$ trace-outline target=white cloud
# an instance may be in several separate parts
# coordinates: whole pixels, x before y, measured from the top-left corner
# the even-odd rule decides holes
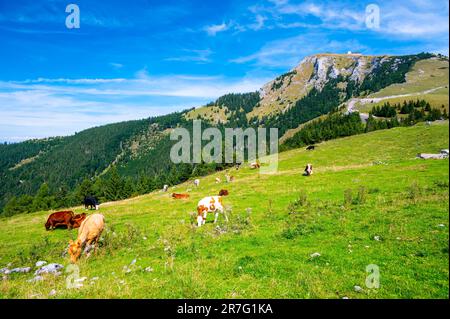
[[[210,49],[200,50],[184,49],[183,51],[187,53],[186,54],[175,57],[171,57],[164,59],[167,61],[178,61],[185,62],[189,61],[201,63],[206,63],[211,61],[210,57],[213,53]]]
[[[217,33],[225,31],[229,29],[230,25],[225,23],[207,26],[203,29],[207,32],[207,34],[211,36],[215,36]]]
[[[381,27],[379,31],[392,36],[403,37],[410,37],[416,39],[429,39],[440,35],[445,37],[448,43],[449,23],[449,15],[448,2],[443,3],[439,6],[439,1],[433,2],[435,3],[426,5],[417,1],[409,6],[403,6],[396,4],[386,6],[381,8]]]
[[[405,37],[420,40],[429,39],[437,36],[444,37],[448,43],[449,23],[449,5],[447,0],[439,0],[427,1],[423,0],[403,1],[393,1],[376,3],[380,9],[380,29],[371,29],[366,26],[366,17],[365,6],[357,2],[353,3],[345,2],[331,2],[307,1],[299,3],[291,3],[286,0],[269,0],[268,5],[257,4],[247,8],[262,23],[250,24],[241,22],[243,32],[250,29],[257,30],[279,28],[285,29],[292,28],[356,31],[370,33],[374,32],[381,36],[400,39]]]
[[[43,78],[20,81],[0,81],[0,141],[24,140],[30,137],[40,137],[71,134],[89,127],[115,122],[164,114],[192,107],[200,106],[224,94],[234,92],[247,92],[257,90],[270,79],[257,77],[237,78],[226,78],[222,76],[178,75],[152,76],[144,69],[136,73],[136,78],[126,79],[51,79]]]
[[[230,62],[235,63],[253,63],[259,66],[279,68],[291,68],[299,63],[301,58],[308,55],[327,52],[346,52],[350,50],[355,51],[363,51],[367,49],[366,47],[355,40],[351,40],[341,41],[331,40],[320,34],[309,34],[307,35],[302,35],[279,40],[272,41],[263,46],[260,50],[253,54],[232,59]]]
[[[253,24],[252,24],[249,26],[251,29],[256,31],[262,29],[264,26],[264,24],[267,19],[267,18],[263,16],[258,14],[255,19],[256,19],[256,22]]]
[[[119,63],[111,62],[108,64],[115,69],[117,70],[123,68],[123,64]]]

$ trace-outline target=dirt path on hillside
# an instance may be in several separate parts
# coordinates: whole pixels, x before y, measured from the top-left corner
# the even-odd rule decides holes
[[[355,108],[356,103],[358,102],[364,105],[364,104],[371,103],[377,103],[384,100],[397,98],[417,96],[419,95],[428,94],[443,88],[445,88],[445,86],[441,86],[439,87],[438,87],[419,92],[413,93],[404,94],[387,96],[383,97],[375,98],[352,98],[347,104],[347,114],[357,111]],[[369,114],[367,113],[360,113],[360,116],[363,121],[367,121]]]

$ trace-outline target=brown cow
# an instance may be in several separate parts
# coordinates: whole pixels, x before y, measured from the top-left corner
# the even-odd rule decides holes
[[[253,162],[249,165],[251,169],[255,169],[260,168],[260,164],[259,161],[255,161],[257,162]]]
[[[59,211],[61,212],[56,212],[49,215],[48,219],[45,225],[46,230],[54,229],[59,226],[65,226],[69,229],[73,228],[72,227],[72,218],[74,217],[74,213],[71,211]]]
[[[229,194],[228,190],[224,189],[221,189],[219,193],[219,196],[225,196],[229,195]]]
[[[98,241],[102,232],[104,228],[105,223],[105,219],[103,215],[99,214],[93,214],[88,217],[82,222],[80,227],[78,231],[78,236],[75,242],[71,240],[69,242],[69,247],[68,252],[70,256],[71,263],[75,263],[80,256],[82,252],[83,247],[85,248],[84,251],[89,256],[91,248],[95,248],[93,249],[96,250]]]
[[[78,214],[73,217],[72,220],[72,228],[79,228],[81,224],[86,217],[86,213],[81,213],[83,214]]]
[[[172,193],[172,198],[177,199],[185,199],[189,198],[190,195],[188,194],[182,194]]]

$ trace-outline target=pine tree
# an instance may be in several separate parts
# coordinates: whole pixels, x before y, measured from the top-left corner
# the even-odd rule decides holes
[[[115,201],[121,199],[123,194],[124,182],[118,173],[117,169],[115,166],[111,168],[110,175],[109,179],[106,182],[104,194],[107,201],[108,200]]]

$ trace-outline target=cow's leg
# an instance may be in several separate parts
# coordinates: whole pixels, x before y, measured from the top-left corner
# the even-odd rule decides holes
[[[86,253],[86,257],[89,257],[90,256],[90,252],[92,249],[92,240],[88,240],[86,243],[86,244],[84,251],[85,255]]]
[[[203,216],[203,226],[206,222],[207,216],[207,211],[204,211]]]
[[[221,212],[224,216],[226,222],[228,222],[228,216],[226,211],[222,210],[221,211]]]
[[[94,241],[94,254],[97,254],[98,248],[98,242],[100,238],[100,236],[98,236]]]
[[[201,214],[200,213],[197,217],[197,222],[199,228],[201,226],[203,222],[203,218]]]

